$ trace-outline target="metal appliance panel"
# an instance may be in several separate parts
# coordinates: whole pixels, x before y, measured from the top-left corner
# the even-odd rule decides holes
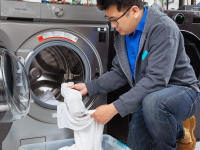
[[[42,3],[41,6],[41,21],[59,21],[59,20],[63,22],[64,21],[68,22],[73,20],[73,22],[75,21],[82,22],[80,23],[91,21],[94,23],[95,22],[99,22],[97,23],[108,21],[104,18],[105,14],[105,13],[97,8],[96,6],[89,6],[91,7],[80,5],[69,5],[51,4],[46,4]]]
[[[195,47],[195,49],[186,49],[186,53],[188,50],[188,52],[193,53],[193,54],[197,60],[191,60],[191,63],[196,63],[196,65],[194,69],[196,69],[195,72],[198,80],[200,80],[200,76],[196,74],[199,74],[200,67],[199,69],[198,66],[200,58],[200,23],[194,23],[194,18],[198,19],[197,20],[197,22],[200,18],[200,11],[196,11],[174,10],[172,10],[165,11],[165,13],[176,22],[176,16],[179,15],[183,16],[184,18],[183,22],[180,26],[179,24],[178,26],[182,33],[185,39],[185,47],[187,44],[187,40],[192,41],[189,44]],[[195,115],[196,119],[196,127],[194,131],[194,135],[195,135],[197,141],[200,141],[200,111],[199,109]],[[187,6],[188,9],[192,9],[194,7],[192,6]],[[190,59],[192,59],[191,57]]]
[[[190,11],[176,10],[172,11],[168,10],[170,11],[165,11],[165,12],[168,16],[174,20],[174,19],[177,14],[183,14],[185,18],[184,21],[185,22],[181,25],[178,25],[178,26],[180,30],[189,32],[194,35],[198,38],[200,39],[200,30],[198,30],[200,26],[200,23],[193,23],[193,19],[195,18],[199,18],[200,20],[200,11]]]
[[[33,50],[37,47],[45,42],[41,43],[38,40],[36,35],[49,30],[54,29],[52,30],[72,31],[78,35],[80,37],[76,44],[76,45],[82,49],[85,49],[85,54],[87,55],[88,59],[92,59],[93,58],[88,56],[90,56],[90,50],[91,48],[90,43],[94,46],[98,53],[102,62],[103,70],[104,74],[107,70],[107,60],[108,54],[104,51],[106,50],[107,52],[108,46],[108,37],[109,39],[108,25],[104,24],[81,24],[67,23],[69,24],[61,23],[57,23],[59,24],[53,23],[54,24],[46,23],[25,23],[27,24],[21,23],[16,23],[8,21],[2,21],[1,24],[2,29],[4,30],[11,40],[13,44],[15,51],[19,49],[25,49],[23,57],[27,56],[29,52]],[[105,42],[99,42],[99,33],[106,33]],[[106,28],[106,31],[95,31],[93,30],[97,28],[103,29]],[[89,43],[86,45],[82,43],[82,42],[86,40],[87,39],[88,40],[84,43]],[[51,39],[47,41],[53,41],[56,39]],[[59,39],[59,40],[63,41],[67,41],[65,40]],[[26,39],[31,39],[32,40],[28,40]],[[18,36],[16,35],[20,35],[20,37]]]
[[[21,56],[25,60],[35,49],[44,44],[58,40],[64,42],[75,43],[58,38],[46,40],[42,42],[38,42],[37,36],[48,31],[59,31],[68,32],[79,37],[79,38],[75,45],[78,48],[83,51],[90,65],[91,79],[96,77],[95,73],[100,71],[101,66],[101,73],[105,73],[107,70],[108,36],[109,38],[107,21],[104,17],[105,14],[96,7],[79,6],[35,3],[2,0],[0,9],[1,11],[0,17],[1,19],[0,26],[2,30],[10,39],[9,41],[0,34],[4,41],[2,42],[12,45],[9,49],[15,50],[16,55]],[[36,142],[38,140],[27,140],[33,138],[42,140],[45,136],[46,141],[50,141],[64,139],[73,137],[73,132],[68,129],[58,129],[57,124],[49,122],[49,120],[54,122],[57,120],[52,115],[57,112],[55,110],[47,109],[39,105],[32,101],[29,113],[34,114],[35,118],[28,116],[26,116],[23,120],[13,123],[10,131],[2,144],[3,150],[17,150],[20,145],[20,141]],[[100,105],[108,103],[106,95],[101,95],[97,96],[96,100],[91,109],[94,109]],[[38,116],[43,119],[43,122],[37,120]],[[50,123],[45,123],[45,117],[48,122]],[[105,133],[106,131],[106,125],[105,127]]]
[[[73,136],[73,131],[68,129],[58,129],[58,128],[57,124],[48,124],[37,121],[28,116],[23,119],[23,120],[13,123],[13,124],[7,136],[3,142],[2,145],[3,150],[18,150],[18,149],[21,145],[20,146],[20,141],[24,139],[41,137],[45,137],[46,139],[46,141],[51,141],[63,139],[72,138]]]
[[[40,43],[37,38],[37,35],[52,30],[50,29],[64,31],[68,32],[73,31],[73,34],[76,34],[79,38],[76,44],[74,44],[81,48],[80,49],[84,50],[85,53],[89,60],[94,58],[90,56],[91,54],[91,44],[94,46],[102,62],[103,72],[104,74],[107,70],[107,59],[108,55],[105,51],[108,47],[108,39],[109,35],[108,30],[108,25],[92,24],[80,24],[82,25],[76,24],[52,24],[46,23],[41,25],[38,23],[26,23],[26,25],[23,23],[14,23],[6,21],[2,21],[1,25],[3,29],[10,38],[13,44],[15,51],[19,49],[23,49],[25,50],[23,56],[24,57],[28,55],[31,50],[33,50],[40,45],[41,45],[46,42],[46,41]],[[106,33],[105,42],[99,42],[99,33]],[[94,31],[95,28],[102,28],[102,29],[106,28],[106,31]],[[56,39],[51,39],[47,41],[51,41],[53,41]],[[92,71],[95,71],[96,68],[94,67]],[[65,41],[67,40],[59,39],[58,40]],[[16,35],[20,34],[21,34],[20,37]],[[32,40],[27,40],[27,39],[31,39]],[[91,76],[94,78],[94,75]],[[82,43],[84,42],[85,44]]]
[[[2,0],[1,3],[1,19],[5,19],[14,17],[21,18],[28,18],[39,19],[40,17],[40,3],[31,3],[16,1],[6,1]]]
[[[21,56],[25,59],[30,53],[32,51],[43,44],[52,41],[58,40],[68,42],[70,42],[63,39],[49,39],[48,41],[38,42],[37,36],[44,32],[58,30],[60,31],[69,32],[79,37],[79,38],[76,44],[77,47],[84,51],[85,55],[90,63],[91,71],[91,79],[95,79],[95,72],[99,70],[98,61],[102,61],[102,73],[105,73],[107,70],[107,66],[108,34],[108,26],[104,24],[74,24],[70,23],[66,24],[61,23],[57,24],[43,23],[18,23],[7,21],[2,21],[1,26],[2,28],[10,38],[14,46],[17,55]],[[57,124],[52,124],[48,123],[42,122],[27,116],[26,118],[13,124],[11,130],[6,138],[3,143],[3,150],[11,149],[16,150],[20,145],[20,140],[25,139],[45,136],[46,141],[50,141],[68,138],[73,138],[73,132],[68,129],[58,129]],[[48,118],[54,121],[57,119],[52,116],[57,111],[55,110],[45,109],[32,101],[31,107],[29,112],[41,117],[42,118]],[[107,103],[107,99],[106,95],[101,95],[96,98],[96,102],[94,104],[90,109],[94,109],[100,105]],[[99,42],[99,33],[106,33],[105,42]],[[96,28],[106,28],[106,31],[95,31]],[[96,52],[91,53],[92,48],[96,50]],[[14,144],[9,145],[10,141]],[[105,131],[106,133],[106,126]]]
[[[13,123],[1,123],[0,126],[0,134],[1,132],[0,141],[0,149],[2,150],[2,142],[4,141],[8,134],[11,128],[12,124]]]
[[[1,34],[0,39],[0,46],[3,47],[9,51],[9,52],[14,53],[14,48],[10,38],[4,31],[0,29],[0,36]]]

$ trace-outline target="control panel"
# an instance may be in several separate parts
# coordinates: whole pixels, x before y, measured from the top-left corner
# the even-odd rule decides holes
[[[99,10],[97,6],[93,5],[89,6],[85,5],[57,4],[51,3],[35,3],[20,1],[3,1],[5,0],[1,1],[0,10],[1,10],[0,15],[0,19],[6,20],[29,21],[34,22],[45,21],[52,22],[50,21],[63,22],[91,22],[106,23],[108,19],[105,19],[105,15],[104,11]]]
[[[183,24],[185,20],[185,16],[181,13],[178,13],[178,14],[174,16],[174,21],[175,21],[177,25],[182,25]]]
[[[56,16],[60,17],[64,15],[64,12],[62,7],[57,7],[57,9],[56,7],[54,11],[56,15]]]

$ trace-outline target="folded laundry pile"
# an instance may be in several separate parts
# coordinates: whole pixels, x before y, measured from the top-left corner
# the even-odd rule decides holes
[[[65,147],[58,149],[61,150],[103,150],[102,146],[103,130],[104,126],[94,121],[94,119],[89,116],[96,111],[94,110],[87,110],[84,105],[82,101],[82,96],[80,92],[76,90],[68,88],[67,86],[69,86],[73,84],[73,83],[69,82],[71,83],[63,83],[61,86],[61,93],[64,98],[64,103],[60,103],[57,107],[57,115],[58,127],[61,128],[68,128],[74,130],[74,134],[75,144],[70,147]]]
[[[38,97],[42,102],[52,105],[57,105],[61,103],[62,102],[60,102],[57,100],[56,99],[51,91],[48,90],[44,93],[39,97]]]

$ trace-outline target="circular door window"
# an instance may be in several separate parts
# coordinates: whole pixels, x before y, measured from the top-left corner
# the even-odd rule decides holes
[[[49,109],[57,109],[57,105],[64,100],[61,94],[61,84],[67,82],[82,83],[88,81],[90,76],[90,71],[88,63],[86,58],[82,52],[76,47],[70,43],[62,42],[57,41],[57,42],[46,43],[46,44],[39,47],[28,57],[26,64],[26,68],[28,72],[29,81],[30,81],[32,95],[32,99],[39,105]]]

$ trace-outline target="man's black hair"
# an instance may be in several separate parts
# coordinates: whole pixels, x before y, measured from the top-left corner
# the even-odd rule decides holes
[[[98,8],[101,10],[107,10],[110,6],[115,5],[117,6],[118,11],[122,11],[131,7],[132,6],[136,6],[140,9],[144,8],[144,4],[143,4],[142,0],[97,0]]]

